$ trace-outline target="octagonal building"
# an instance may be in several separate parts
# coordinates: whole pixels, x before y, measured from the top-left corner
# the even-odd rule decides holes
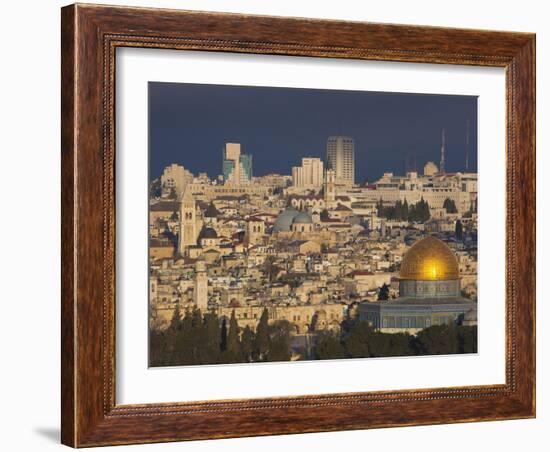
[[[433,236],[429,236],[419,240],[407,251],[402,260],[399,282],[399,297],[392,300],[372,302],[362,302],[359,307],[359,319],[367,322],[377,329],[383,332],[406,332],[415,333],[432,325],[455,323],[461,324],[466,312],[477,312],[477,302],[462,297],[460,291],[460,278],[458,262],[453,252],[444,242]]]

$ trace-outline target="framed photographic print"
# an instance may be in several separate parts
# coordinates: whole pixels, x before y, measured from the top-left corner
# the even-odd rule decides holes
[[[62,443],[77,447],[535,417],[535,38],[532,34],[75,4],[62,9]]]

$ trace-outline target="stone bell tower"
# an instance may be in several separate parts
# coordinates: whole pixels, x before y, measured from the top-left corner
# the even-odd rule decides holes
[[[336,192],[335,183],[336,177],[336,173],[333,169],[326,170],[325,179],[324,192],[325,200],[325,204],[327,208],[331,208],[335,205]]]
[[[189,190],[186,190],[181,201],[179,218],[180,224],[178,250],[180,254],[184,254],[187,247],[191,245],[196,245],[199,230],[198,227],[196,207],[195,199]]]

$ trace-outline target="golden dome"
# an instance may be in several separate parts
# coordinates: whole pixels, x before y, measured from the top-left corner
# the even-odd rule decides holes
[[[428,236],[416,242],[405,254],[402,261],[400,275],[401,279],[412,280],[454,280],[459,279],[459,272],[457,259],[449,247],[440,240],[432,236]]]

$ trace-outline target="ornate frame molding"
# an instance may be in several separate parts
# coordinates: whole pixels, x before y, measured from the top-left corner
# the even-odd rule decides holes
[[[62,442],[73,447],[367,428],[534,417],[535,409],[535,38],[532,34],[254,16],[85,5],[76,4],[62,9],[62,434]],[[506,384],[499,385],[203,402],[116,406],[115,401],[115,104],[115,68],[117,47],[136,47],[269,54],[505,67],[506,71],[507,134],[506,295]],[[363,405],[365,410],[349,412],[351,406]],[[519,298],[520,293],[532,293],[533,297]]]

